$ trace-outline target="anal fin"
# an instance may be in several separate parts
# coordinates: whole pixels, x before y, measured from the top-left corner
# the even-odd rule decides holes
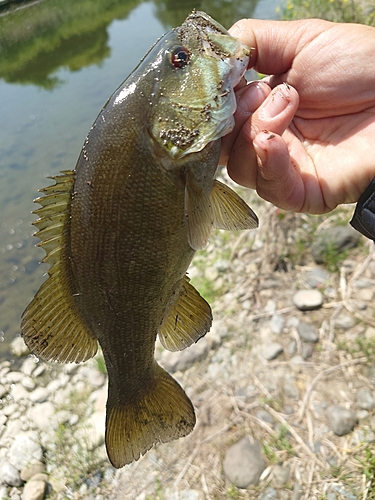
[[[159,338],[163,346],[170,351],[177,351],[182,350],[196,342],[208,332],[212,323],[212,314],[210,306],[194,287],[189,283],[189,279],[186,275],[180,282],[172,298],[168,309],[158,332]]]

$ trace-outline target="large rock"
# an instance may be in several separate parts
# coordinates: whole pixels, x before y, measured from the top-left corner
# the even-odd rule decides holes
[[[25,487],[24,488],[22,496],[22,500],[43,500],[45,495],[46,487],[46,482],[43,480],[36,479],[38,480],[32,480],[26,483]]]
[[[336,435],[341,436],[345,435],[352,431],[355,426],[358,422],[356,414],[351,410],[345,408],[338,405],[330,405],[327,410],[327,415],[330,426],[333,431]]]
[[[357,401],[358,407],[364,410],[373,410],[373,409],[375,405],[375,399],[371,391],[367,388],[363,388],[358,391],[357,396]]]
[[[43,431],[47,429],[51,428],[51,419],[55,412],[54,406],[51,402],[47,401],[46,402],[39,404],[29,409],[28,413],[28,417],[33,421],[34,426]]]
[[[0,482],[9,486],[13,486],[17,487],[22,485],[23,482],[20,476],[19,472],[16,467],[7,461],[3,461],[0,465]]]
[[[313,343],[317,343],[319,339],[318,331],[314,325],[308,324],[302,321],[300,321],[297,327],[298,333],[302,341]]]
[[[241,440],[229,447],[226,453],[223,466],[226,477],[238,488],[247,488],[250,484],[255,486],[259,484],[259,480],[262,473],[266,469],[266,464],[261,452],[260,446],[257,442],[251,443],[247,437],[243,437]]]
[[[266,360],[270,361],[277,358],[279,355],[283,353],[283,349],[282,345],[276,342],[271,342],[270,344],[265,347],[262,351],[262,355]]]
[[[295,293],[293,297],[293,303],[299,310],[304,311],[312,310],[317,309],[321,307],[323,303],[323,296],[320,291],[315,289],[313,290],[300,290]]]
[[[41,461],[43,457],[43,452],[35,434],[36,433],[31,432],[18,435],[15,439],[9,451],[9,461],[20,471],[30,464],[37,461]]]
[[[316,263],[321,264],[325,262],[328,252],[333,250],[339,253],[353,248],[357,245],[361,235],[350,226],[337,226],[328,228],[319,233],[315,239],[311,247],[311,253]]]
[[[27,481],[37,474],[43,473],[46,469],[46,465],[43,463],[39,461],[35,461],[21,470],[20,476],[23,481]]]
[[[319,267],[316,267],[306,274],[305,279],[306,283],[313,288],[319,288],[325,284],[330,278],[330,275],[328,271],[323,268]]]

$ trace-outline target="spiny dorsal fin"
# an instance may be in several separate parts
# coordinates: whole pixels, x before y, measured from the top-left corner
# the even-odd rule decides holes
[[[189,282],[189,278],[186,275],[180,282],[179,286],[171,300],[171,303],[168,309],[158,332],[159,338],[163,346],[170,351],[177,351],[182,350],[196,342],[208,332],[212,323],[212,313],[209,304],[203,299],[199,293]]]
[[[22,315],[21,329],[24,340],[30,350],[43,359],[51,361],[68,362],[79,362],[84,361],[94,356],[97,350],[97,341],[87,331],[75,310],[70,294],[62,260],[62,243],[65,230],[70,218],[70,204],[71,194],[74,182],[74,171],[64,171],[59,175],[51,177],[56,183],[39,191],[46,194],[34,201],[43,206],[33,212],[40,217],[33,223],[39,231],[35,234],[42,241],[37,245],[44,248],[46,255],[42,261],[50,264],[49,277],[42,285],[37,293]]]
[[[218,229],[233,230],[246,230],[258,227],[258,219],[256,215],[240,196],[226,185],[215,179],[213,188],[210,196],[214,220],[214,227]]]

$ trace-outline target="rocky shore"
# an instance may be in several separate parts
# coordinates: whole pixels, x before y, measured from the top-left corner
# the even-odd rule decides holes
[[[192,399],[197,411],[197,425],[192,434],[186,438],[154,448],[136,463],[117,471],[108,462],[103,444],[107,382],[101,356],[82,365],[44,364],[25,350],[22,339],[16,338],[12,346],[15,362],[0,362],[0,499],[23,500],[61,499],[208,500],[228,499],[293,500],[305,499],[350,500],[375,498],[375,311],[373,305],[375,289],[375,258],[373,245],[361,238],[346,225],[350,212],[342,211],[327,219],[285,214],[266,204],[255,201],[262,227],[257,231],[241,234],[216,233],[207,249],[197,255],[190,272],[191,280],[212,305],[215,318],[212,330],[193,347],[178,353],[169,353],[157,343],[156,354],[159,362],[176,377]]]
[[[17,370],[12,369],[10,363],[6,361],[0,364],[0,401],[0,498],[32,500],[41,499],[59,494],[59,498],[76,498],[74,490],[70,490],[69,483],[76,478],[80,479],[79,491],[83,492],[106,477],[112,477],[116,471],[108,464],[98,466],[107,459],[103,448],[105,417],[106,385],[106,376],[95,367],[95,361],[84,365],[69,365],[61,366],[44,364],[30,354],[23,362]],[[17,339],[12,348],[19,354],[22,349],[21,339]],[[99,475],[95,480],[95,473]]]

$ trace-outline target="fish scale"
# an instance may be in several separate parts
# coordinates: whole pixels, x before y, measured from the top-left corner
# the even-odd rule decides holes
[[[214,178],[220,154],[220,137],[233,128],[236,103],[233,88],[240,80],[246,68],[250,51],[204,12],[193,12],[182,25],[158,40],[134,71],[114,93],[99,114],[85,141],[75,168],[52,178],[56,183],[40,191],[45,194],[36,200],[42,207],[35,211],[39,218],[35,223],[40,244],[46,251],[44,261],[50,263],[49,276],[23,314],[21,329],[26,344],[40,358],[51,361],[70,362],[84,361],[95,355],[99,343],[103,352],[109,378],[106,424],[106,448],[111,463],[118,468],[138,459],[154,445],[186,436],[195,426],[194,406],[182,388],[154,359],[155,343],[157,334],[164,348],[175,351],[187,348],[208,332],[212,322],[211,308],[190,283],[186,273],[196,250],[206,246],[213,226],[220,229],[251,229],[257,226],[257,216],[236,193]]]

